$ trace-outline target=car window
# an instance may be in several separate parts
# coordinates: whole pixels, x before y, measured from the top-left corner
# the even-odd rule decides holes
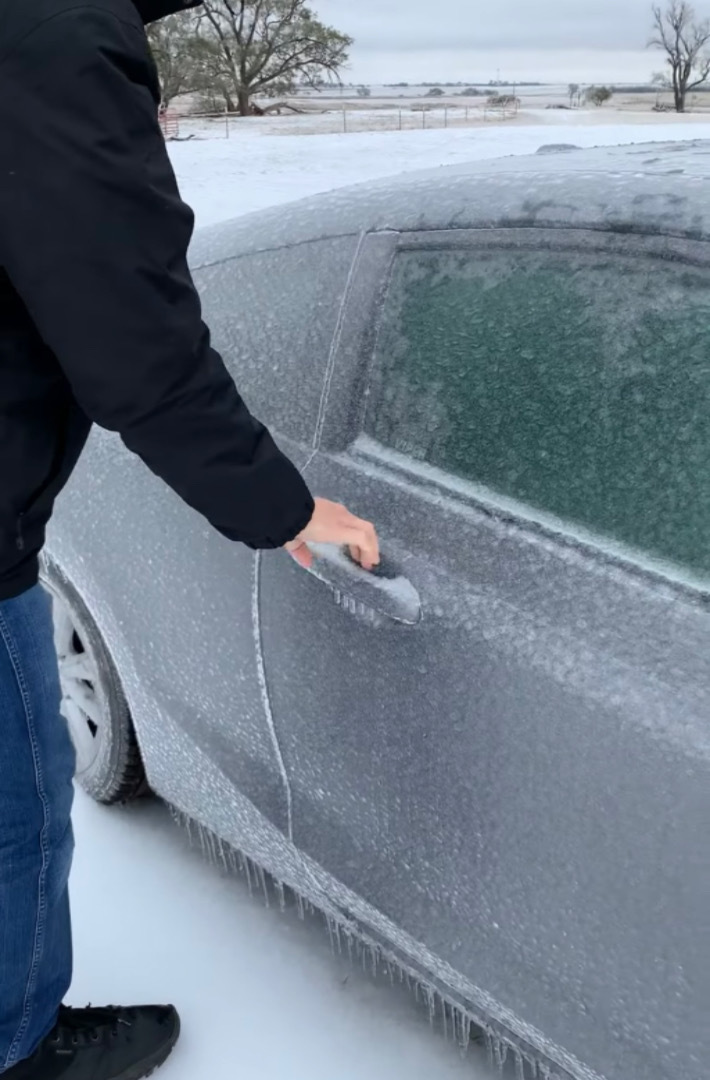
[[[299,441],[310,441],[315,428],[325,372],[332,341],[358,239],[341,237],[247,255],[198,270],[194,277],[201,296],[205,320],[210,327],[216,348],[221,352],[250,410],[276,431]]]
[[[710,569],[710,274],[705,270],[660,258],[625,256],[610,252],[543,251],[479,249],[401,251],[396,260],[379,334],[365,425],[367,433],[384,445],[599,534],[703,573]]]

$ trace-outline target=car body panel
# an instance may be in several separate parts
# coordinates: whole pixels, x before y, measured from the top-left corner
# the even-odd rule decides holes
[[[378,444],[364,432],[379,318],[398,251],[406,247],[486,243],[497,228],[526,245],[610,244],[609,252],[702,263],[710,228],[707,192],[710,146],[612,149],[487,163],[362,186],[202,231],[195,239],[193,263],[215,337],[245,394],[320,494],[340,499],[379,524],[387,557],[421,597],[422,621],[406,627],[371,609],[353,582],[352,597],[299,569],[281,551],[255,556],[218,538],[109,436],[97,432],[58,507],[48,548],[95,615],[124,683],[153,787],[166,799],[300,891],[334,917],[355,919],[454,1000],[578,1080],[701,1080],[708,1070],[710,982],[710,649],[710,591],[702,581]],[[243,297],[245,337],[239,341],[239,295]]]

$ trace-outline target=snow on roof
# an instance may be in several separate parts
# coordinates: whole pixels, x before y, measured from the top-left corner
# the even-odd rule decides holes
[[[191,261],[195,268],[242,255],[341,235],[380,230],[413,231],[438,229],[507,227],[593,228],[705,239],[710,237],[710,202],[707,185],[710,178],[710,139],[687,142],[653,143],[591,149],[541,149],[536,155],[511,157],[405,174],[340,189],[200,230],[193,245]]]

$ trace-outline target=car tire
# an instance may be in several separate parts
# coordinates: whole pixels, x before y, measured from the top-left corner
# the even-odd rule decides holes
[[[66,718],[77,754],[76,780],[93,799],[102,804],[126,803],[150,793],[138,743],[127,702],[114,664],[96,624],[81,597],[56,564],[45,558],[42,570],[42,583],[52,599],[54,628],[62,693],[62,713]]]

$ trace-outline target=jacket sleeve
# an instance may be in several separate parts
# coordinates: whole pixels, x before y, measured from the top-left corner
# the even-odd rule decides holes
[[[40,25],[4,58],[2,85],[12,89],[0,99],[0,258],[43,339],[55,355],[86,415],[105,428],[119,432],[126,446],[227,537],[255,547],[278,547],[295,537],[309,521],[315,504],[294,465],[278,450],[267,430],[250,415],[219,355],[213,350],[187,264],[187,250],[193,229],[193,213],[181,202],[157,118],[155,69],[134,6],[125,0],[125,19],[98,5],[72,8]]]

